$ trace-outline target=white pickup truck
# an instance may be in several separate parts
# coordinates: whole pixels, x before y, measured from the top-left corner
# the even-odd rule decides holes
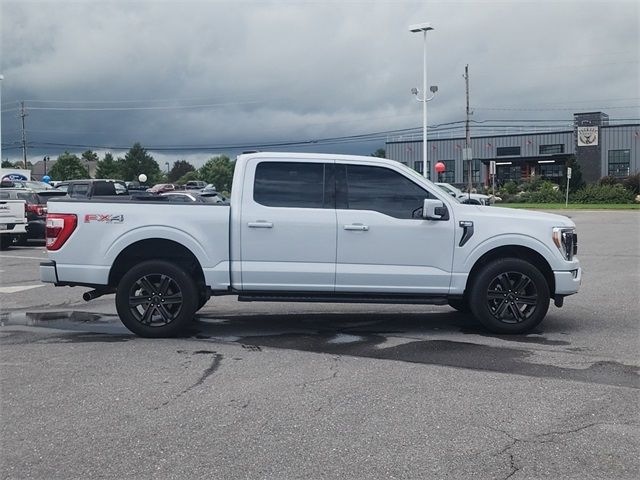
[[[27,220],[25,210],[26,201],[22,200],[11,200],[4,197],[2,190],[0,190],[0,249],[4,250],[10,246],[14,238],[26,233]]]
[[[461,311],[470,312],[488,329],[497,333],[522,333],[539,324],[547,313],[551,297],[559,308],[565,296],[577,293],[581,279],[574,222],[563,216],[501,208],[462,204],[426,179],[396,161],[369,157],[319,154],[257,153],[238,156],[230,204],[168,204],[163,197],[71,199],[50,199],[47,223],[47,246],[50,261],[41,264],[41,280],[59,285],[81,285],[95,288],[84,294],[85,301],[109,293],[115,293],[117,311],[124,324],[137,335],[153,337],[178,335],[212,295],[237,295],[240,301],[354,302],[449,305]]]

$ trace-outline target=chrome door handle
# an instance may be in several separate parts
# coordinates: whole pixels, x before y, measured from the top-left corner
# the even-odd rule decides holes
[[[248,222],[248,227],[251,228],[270,228],[274,227],[272,222],[262,221],[258,221],[256,222]]]
[[[365,225],[361,224],[352,224],[350,225],[344,225],[344,229],[346,230],[357,231],[368,231],[369,227]]]

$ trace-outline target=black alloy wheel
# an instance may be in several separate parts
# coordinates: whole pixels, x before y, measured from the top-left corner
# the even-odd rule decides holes
[[[490,282],[486,298],[488,309],[497,320],[506,323],[521,323],[534,314],[538,301],[538,295],[536,287],[534,283],[528,276],[521,272],[513,271],[501,273]]]
[[[143,262],[130,269],[121,279],[116,294],[116,305],[119,316],[126,327],[133,332],[143,337],[170,337],[178,335],[184,331],[193,318],[198,304],[198,295],[195,284],[190,275],[177,265],[166,261],[153,260]]]
[[[524,260],[516,258],[506,258],[492,261],[483,267],[474,279],[469,296],[469,305],[474,316],[490,331],[501,334],[518,334],[527,332],[539,324],[544,318],[548,310],[550,298],[549,287],[545,278],[535,266]]]

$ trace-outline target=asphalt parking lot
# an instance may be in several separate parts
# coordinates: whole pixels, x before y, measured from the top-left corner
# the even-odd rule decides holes
[[[111,295],[86,303],[81,300],[82,288],[57,288],[39,284],[38,262],[47,257],[41,244],[0,252],[1,469],[3,478],[261,478],[278,479],[301,478],[512,478],[636,479],[640,472],[640,318],[640,213],[632,211],[567,211],[577,224],[584,276],[580,294],[566,299],[562,310],[552,306],[546,319],[532,335],[490,336],[469,318],[447,307],[425,306],[237,303],[233,297],[213,298],[199,314],[188,337],[156,341],[134,337],[119,323]]]

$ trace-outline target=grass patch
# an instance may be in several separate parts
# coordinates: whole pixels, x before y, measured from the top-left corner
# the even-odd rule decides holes
[[[496,206],[523,209],[537,209],[552,210],[556,209],[577,210],[594,210],[598,209],[607,210],[640,210],[640,204],[570,204],[566,207],[564,203],[506,203],[502,204],[499,202],[494,205]]]

